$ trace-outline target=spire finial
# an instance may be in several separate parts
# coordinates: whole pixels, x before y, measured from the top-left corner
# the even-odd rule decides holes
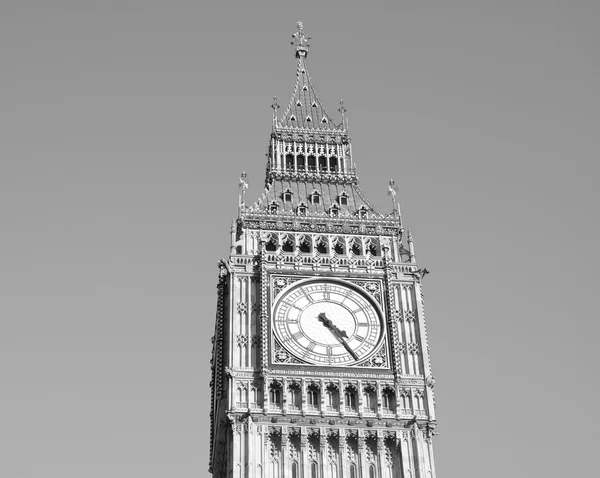
[[[238,186],[242,189],[241,193],[239,197],[239,211],[246,208],[245,198],[246,192],[247,188],[248,190],[247,173],[243,171],[240,176]]]
[[[297,24],[298,31],[292,35],[293,39],[291,43],[293,45],[296,47],[296,57],[299,58],[302,56],[306,57],[308,52],[309,44],[310,37],[305,34],[303,28],[303,24],[300,20]]]
[[[345,114],[347,111],[346,107],[345,109],[344,100],[342,99],[341,98],[339,102],[340,106],[338,109],[338,110],[341,114],[342,118],[342,126],[346,127],[347,130],[347,121],[345,115]]]
[[[277,119],[277,110],[278,110],[280,106],[277,101],[277,96],[274,96],[273,99],[273,103],[271,106],[271,107],[273,110],[273,125],[276,125]]]

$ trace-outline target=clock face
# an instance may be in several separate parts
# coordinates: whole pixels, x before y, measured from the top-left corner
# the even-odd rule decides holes
[[[367,358],[371,355],[382,339],[383,331],[381,316],[370,300],[364,295],[353,288],[334,281],[311,281],[299,284],[286,293],[277,303],[274,309],[274,330],[284,347],[296,356],[313,364],[338,366],[352,364]]]

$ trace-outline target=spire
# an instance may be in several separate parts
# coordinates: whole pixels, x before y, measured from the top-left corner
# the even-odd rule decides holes
[[[291,43],[295,48],[295,54],[297,62],[296,82],[292,96],[286,109],[276,126],[287,128],[345,132],[344,120],[339,124],[335,123],[322,105],[312,84],[306,65],[306,58],[308,53],[310,37],[305,34],[302,22],[297,22],[298,31],[292,35],[293,39]]]

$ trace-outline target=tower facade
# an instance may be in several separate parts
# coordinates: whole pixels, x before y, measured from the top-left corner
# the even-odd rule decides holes
[[[343,103],[339,124],[326,111],[315,93],[307,68],[308,40],[300,24],[293,41],[297,63],[296,82],[291,100],[281,115],[275,99],[264,192],[252,206],[245,203],[246,177],[242,175],[239,214],[232,227],[230,257],[220,261],[215,334],[213,338],[210,472],[217,478],[432,478],[436,477],[432,447],[435,423],[433,387],[425,325],[421,279],[427,271],[417,266],[410,230],[405,234],[392,180],[389,189],[394,205],[392,213],[381,213],[369,202],[359,187]]]

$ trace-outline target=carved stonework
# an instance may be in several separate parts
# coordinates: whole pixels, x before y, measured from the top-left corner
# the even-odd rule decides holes
[[[210,416],[211,420],[210,471],[212,478],[313,478],[389,478],[399,476],[435,478],[431,441],[435,434],[434,381],[430,367],[421,280],[428,270],[417,264],[412,236],[406,238],[394,189],[391,212],[377,210],[360,188],[347,129],[346,106],[340,106],[341,120],[327,114],[315,92],[305,64],[309,40],[300,24],[293,41],[297,65],[295,90],[287,107],[280,109],[275,99],[268,148],[264,190],[254,203],[246,202],[247,174],[241,176],[238,214],[230,230],[229,257],[219,261],[216,322],[212,340]]]

